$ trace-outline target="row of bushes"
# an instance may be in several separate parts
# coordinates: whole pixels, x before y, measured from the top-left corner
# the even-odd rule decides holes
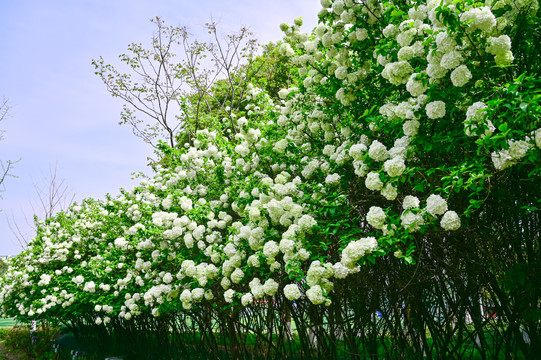
[[[160,145],[162,161],[155,174],[122,195],[101,200],[89,199],[42,223],[27,250],[11,261],[0,291],[3,311],[24,321],[39,319],[63,324],[79,331],[78,338],[117,348],[127,358],[155,359],[177,356],[200,358],[465,358],[534,357],[541,348],[539,220],[541,159],[540,20],[538,1],[459,2],[323,0],[318,25],[311,34],[301,33],[302,19],[281,26],[286,35],[279,52],[295,63],[302,80],[298,86],[280,90],[278,103],[257,87],[249,87],[241,111],[205,123],[214,124],[198,133],[181,149]],[[296,333],[289,333],[289,323],[295,323]]]

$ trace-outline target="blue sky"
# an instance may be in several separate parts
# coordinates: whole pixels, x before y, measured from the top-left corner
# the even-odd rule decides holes
[[[284,21],[291,23],[296,16],[303,16],[305,23],[304,30],[308,31],[316,25],[319,0],[281,0],[267,1],[245,0],[69,0],[59,1],[20,0],[3,2],[0,14],[0,98],[5,97],[11,104],[10,118],[0,124],[0,129],[7,130],[0,144],[0,160],[21,160],[12,172],[19,177],[7,179],[0,203],[0,255],[15,255],[22,249],[8,226],[8,218],[15,222],[26,232],[31,228],[25,223],[33,217],[32,204],[38,205],[34,185],[45,186],[51,168],[57,167],[57,176],[65,181],[76,201],[88,197],[103,198],[106,193],[117,194],[120,187],[129,188],[136,184],[129,179],[132,171],[151,173],[146,167],[147,157],[153,155],[151,147],[133,135],[129,127],[118,125],[122,101],[111,97],[99,78],[94,74],[91,60],[100,56],[110,63],[117,64],[118,57],[132,41],[148,44],[155,27],[148,20],[158,15],[169,25],[188,25],[195,38],[204,36],[203,24],[213,18],[225,32],[238,30],[242,25],[250,28],[261,43],[279,40],[282,36],[278,25]]]

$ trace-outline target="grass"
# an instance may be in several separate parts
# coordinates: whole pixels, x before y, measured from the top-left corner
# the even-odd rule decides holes
[[[12,328],[16,323],[16,321],[10,318],[0,318],[0,328]]]

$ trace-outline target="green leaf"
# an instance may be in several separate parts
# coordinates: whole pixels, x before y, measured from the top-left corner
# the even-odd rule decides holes
[[[423,192],[424,188],[423,184],[421,183],[418,184],[414,186],[414,190],[421,192]]]

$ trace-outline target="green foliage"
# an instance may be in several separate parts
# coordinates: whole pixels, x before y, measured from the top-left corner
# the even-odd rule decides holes
[[[189,80],[200,89],[181,98],[179,106],[192,116],[186,140],[178,133],[174,139],[187,145],[157,144],[162,160],[153,167],[156,173],[119,197],[85,201],[42,223],[29,249],[12,260],[0,294],[5,312],[20,319],[61,319],[102,339],[112,332],[163,342],[163,357],[189,351],[195,342],[215,357],[224,350],[235,359],[248,352],[246,340],[255,335],[271,357],[282,358],[296,347],[282,340],[291,336],[282,324],[295,321],[302,358],[332,358],[342,354],[370,357],[379,352],[389,358],[418,358],[431,354],[438,358],[460,358],[467,355],[498,359],[502,354],[530,358],[541,348],[538,307],[541,298],[539,228],[541,128],[538,66],[528,63],[539,56],[532,42],[540,30],[522,29],[523,23],[538,27],[539,2],[499,2],[491,8],[475,2],[360,2],[323,0],[319,24],[311,35],[301,33],[302,18],[281,26],[287,36],[278,47],[268,47],[268,54],[246,63],[261,68],[261,77],[242,65],[211,84],[199,76]],[[211,47],[197,43],[190,50],[197,58]],[[276,92],[277,97],[246,81],[248,77]],[[277,90],[281,83],[297,80],[287,88]],[[278,70],[268,57],[280,57]],[[346,350],[336,344],[339,333]],[[279,78],[269,82],[267,71]],[[212,23],[208,31],[216,36]]]
[[[0,276],[1,276],[6,272],[8,268],[8,264],[5,258],[0,258]]]
[[[24,326],[16,326],[9,329],[0,329],[0,339],[6,349],[10,353],[17,355],[19,359],[23,360],[28,359],[34,359],[43,360],[54,359],[54,352],[52,346],[59,333],[57,329],[52,329],[47,327],[43,328],[39,328],[37,332],[38,340],[33,342],[32,339],[32,335],[28,327]]]

